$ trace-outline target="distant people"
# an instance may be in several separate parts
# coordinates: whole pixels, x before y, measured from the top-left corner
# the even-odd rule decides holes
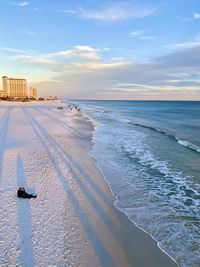
[[[19,198],[28,198],[29,199],[38,197],[36,196],[38,195],[29,194],[26,192],[24,187],[20,187],[17,192],[18,199]]]
[[[75,110],[79,112],[80,112],[80,108],[77,107],[79,106],[70,104],[67,106],[68,110],[72,111]]]

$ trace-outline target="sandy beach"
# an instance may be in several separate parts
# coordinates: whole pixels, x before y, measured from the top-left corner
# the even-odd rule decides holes
[[[0,102],[0,204],[1,211],[0,216],[0,266],[89,266],[94,267],[98,266],[166,267],[178,266],[170,258],[159,249],[155,241],[148,235],[139,229],[122,213],[114,207],[114,198],[101,173],[96,166],[95,161],[89,154],[92,146],[92,133],[93,127],[92,123],[75,110],[69,110],[59,101],[50,101],[46,102],[13,103],[5,102]],[[24,186],[29,193],[34,193],[38,195],[37,199],[18,199],[16,195],[19,186]],[[62,106],[65,108],[58,111],[57,106]]]

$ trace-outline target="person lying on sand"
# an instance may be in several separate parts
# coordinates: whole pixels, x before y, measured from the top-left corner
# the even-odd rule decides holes
[[[17,192],[17,196],[20,198],[28,198],[28,199],[32,198],[36,198],[37,196],[38,195],[29,194],[25,191],[24,187],[20,187]]]

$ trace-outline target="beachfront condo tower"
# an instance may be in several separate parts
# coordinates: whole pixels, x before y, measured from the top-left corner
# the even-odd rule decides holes
[[[4,93],[9,97],[18,98],[26,98],[27,96],[27,84],[26,79],[12,78],[8,78],[7,76],[3,76],[2,78],[3,88]]]
[[[31,85],[30,90],[30,97],[34,99],[37,99],[38,98],[37,89],[32,87]]]

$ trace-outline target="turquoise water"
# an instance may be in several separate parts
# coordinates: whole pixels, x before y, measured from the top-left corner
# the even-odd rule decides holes
[[[95,126],[93,142],[92,156],[96,158],[97,163],[116,198],[115,206],[129,217],[135,224],[153,237],[158,243],[159,247],[163,250],[181,266],[186,267],[195,267],[200,266],[200,102],[152,101],[74,101],[93,122]]]

